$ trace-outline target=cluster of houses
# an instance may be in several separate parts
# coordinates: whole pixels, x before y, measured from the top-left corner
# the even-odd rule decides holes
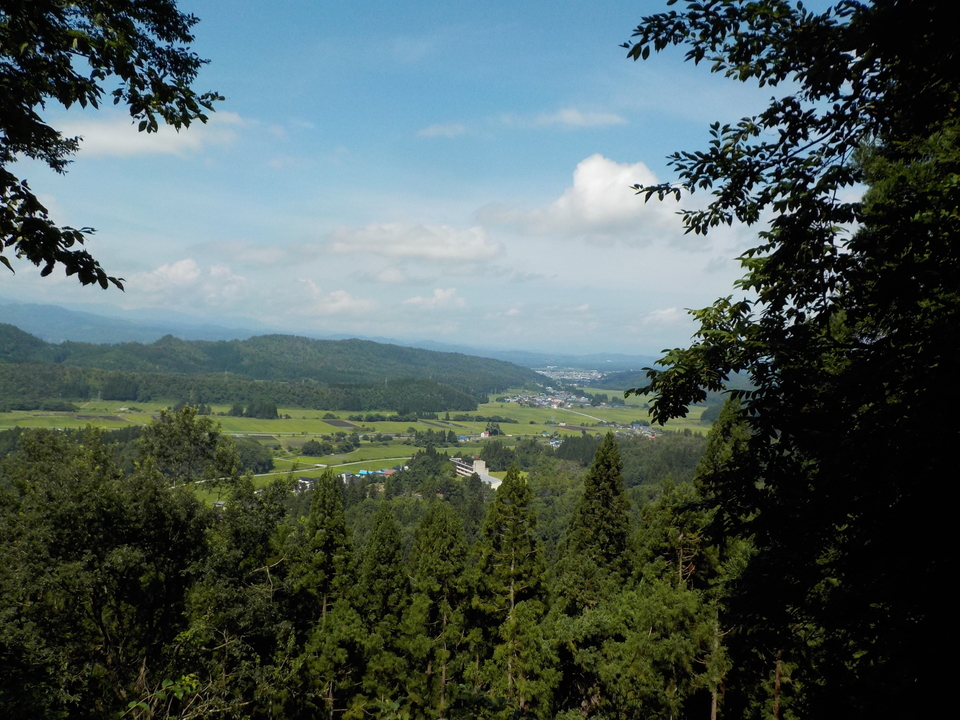
[[[571,384],[587,384],[598,381],[604,378],[605,374],[599,371],[591,370],[581,370],[561,369],[556,366],[548,366],[545,368],[536,370],[536,372],[556,380],[562,380]]]
[[[565,391],[555,391],[551,388],[547,388],[545,392],[537,394],[519,394],[502,398],[503,402],[515,403],[523,406],[547,409],[560,409],[578,407],[582,405],[590,405],[592,399]]]

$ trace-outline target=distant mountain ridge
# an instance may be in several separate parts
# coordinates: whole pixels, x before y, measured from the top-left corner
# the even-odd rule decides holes
[[[49,364],[130,372],[196,375],[218,373],[229,373],[257,380],[292,382],[311,381],[330,385],[380,383],[392,379],[425,379],[467,389],[475,393],[485,393],[542,381],[543,377],[531,370],[507,362],[455,353],[446,353],[361,340],[321,340],[289,335],[264,335],[241,340],[216,341],[184,340],[168,335],[152,343],[95,344],[69,341],[58,344],[47,343],[11,325],[0,324],[0,362],[12,363]]]
[[[101,344],[111,344],[135,342],[152,343],[168,334],[184,340],[242,340],[256,336],[287,333],[246,319],[236,324],[220,324],[202,321],[185,315],[166,316],[161,320],[156,312],[114,310],[108,315],[90,311],[73,310],[56,305],[25,303],[0,298],[0,321],[13,325],[36,337],[51,343],[60,343],[68,341]],[[530,368],[560,366],[607,372],[638,370],[654,363],[656,356],[628,355],[620,353],[595,353],[587,355],[495,348],[416,339],[401,340],[382,337],[361,337],[357,339],[393,345],[496,359]],[[357,337],[339,333],[296,333],[310,338],[334,340],[352,339]],[[124,312],[124,317],[117,317],[114,313]]]
[[[169,334],[188,340],[222,340],[243,339],[266,332],[261,328],[232,328],[212,323],[196,323],[169,321],[160,323],[142,318],[128,319],[69,309],[54,305],[13,302],[0,298],[0,319],[50,343],[60,343],[66,341],[87,342],[97,344],[131,342],[149,343]]]

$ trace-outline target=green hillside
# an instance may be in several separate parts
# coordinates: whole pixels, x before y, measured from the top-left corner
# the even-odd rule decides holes
[[[94,397],[127,401],[178,400],[212,403],[246,403],[262,400],[289,406],[336,410],[363,410],[392,409],[401,413],[473,410],[491,391],[543,381],[536,372],[509,363],[455,353],[444,353],[357,340],[327,341],[272,334],[240,341],[184,341],[168,335],[151,344],[131,343],[108,345],[68,342],[57,345],[46,343],[10,325],[0,324],[0,363],[7,364],[0,376],[0,409],[41,407],[36,401],[46,398],[83,400]]]
[[[506,362],[454,353],[438,352],[359,340],[320,340],[284,335],[268,335],[233,341],[184,341],[169,335],[151,344],[129,343],[110,345],[70,342],[54,345],[46,343],[10,325],[0,325],[0,362],[21,363],[53,363],[71,366],[144,373],[206,374],[227,372],[252,379],[294,382],[310,380],[326,384],[382,382],[386,379],[407,378],[429,379],[481,393],[540,381],[541,377],[531,370]]]

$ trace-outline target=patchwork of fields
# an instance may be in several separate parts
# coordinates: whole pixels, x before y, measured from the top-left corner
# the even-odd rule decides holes
[[[365,422],[347,419],[356,412],[334,412],[296,408],[279,408],[281,419],[269,420],[226,416],[229,406],[213,405],[211,409],[225,434],[255,440],[275,450],[275,473],[294,472],[303,476],[316,476],[328,467],[337,470],[377,470],[401,464],[415,452],[413,437],[416,432],[451,430],[458,436],[471,437],[456,446],[457,450],[479,453],[483,443],[490,440],[477,437],[488,427],[486,422],[445,420],[442,412],[438,418],[408,422]],[[513,403],[497,402],[482,404],[471,416],[499,416],[517,421],[499,424],[504,435],[497,438],[510,446],[523,436],[557,436],[606,431],[608,422],[624,425],[647,419],[646,398],[630,397],[625,406],[579,407],[571,409],[548,409],[519,406]],[[157,402],[132,404],[113,401],[92,401],[82,405],[78,412],[14,411],[0,414],[0,430],[14,427],[67,429],[93,426],[111,430],[149,423],[168,403]],[[348,453],[338,453],[317,457],[300,455],[300,449],[309,439],[333,439],[337,433],[355,433],[370,439],[361,441],[360,447]],[[709,427],[698,420],[704,408],[692,407],[688,418],[669,423],[665,429],[706,432]],[[392,436],[386,441],[370,441],[379,434]]]

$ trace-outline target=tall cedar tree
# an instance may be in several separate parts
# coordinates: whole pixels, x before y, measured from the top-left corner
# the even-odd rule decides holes
[[[409,627],[410,633],[418,638],[411,648],[414,664],[411,668],[411,699],[418,703],[426,717],[444,718],[450,704],[458,652],[465,637],[465,607],[469,594],[466,574],[467,549],[462,522],[454,509],[445,502],[434,501],[422,519],[417,529],[411,558],[415,593],[409,619],[415,627]]]
[[[302,630],[323,618],[337,599],[344,597],[347,589],[352,586],[351,569],[352,552],[346,528],[342,481],[327,469],[315,483],[309,514],[300,521],[296,531],[289,535],[287,541],[287,555],[290,568],[287,575]]]
[[[381,500],[374,519],[374,525],[364,548],[356,590],[356,605],[367,629],[367,660],[363,683],[366,696],[376,702],[404,697],[408,670],[404,639],[401,635],[401,623],[410,603],[411,591],[407,568],[402,556],[401,533],[388,500]]]
[[[504,623],[513,613],[518,603],[528,600],[545,601],[545,583],[546,567],[541,543],[537,540],[535,515],[532,509],[533,496],[528,484],[520,475],[519,471],[514,465],[506,474],[489,508],[476,551],[477,555],[476,570],[477,580],[474,604],[484,616],[487,627],[494,628]]]
[[[737,590],[740,577],[750,557],[752,546],[750,540],[739,537],[736,529],[744,519],[727,517],[727,504],[719,502],[719,498],[739,493],[743,477],[759,477],[760,473],[749,451],[750,429],[741,411],[741,401],[730,397],[724,404],[709,433],[706,450],[695,468],[695,486],[706,521],[702,526],[706,544],[717,566],[709,574],[704,605],[713,609],[713,624],[710,639],[710,651],[706,658],[704,679],[711,693],[711,718],[717,718],[723,686],[729,682],[737,688],[751,685],[737,676],[742,667],[731,665],[730,646],[734,646],[734,654],[745,654],[747,649],[736,647],[745,638],[735,633],[731,635],[731,622],[727,608],[731,593]],[[781,687],[788,681],[781,664]],[[686,509],[698,510],[696,504],[688,503]]]
[[[625,496],[619,450],[612,433],[608,433],[602,441],[584,480],[584,490],[577,504],[561,546],[549,629],[558,652],[558,667],[562,675],[556,698],[557,709],[568,712],[577,709],[587,714],[615,710],[613,694],[604,679],[603,645],[616,628],[618,603],[616,599],[625,589],[631,574],[631,527],[628,502]]]
[[[625,495],[621,460],[618,446],[612,433],[608,433],[598,448],[593,462],[584,480],[584,491],[577,504],[561,547],[561,558],[557,571],[557,602],[562,610],[572,615],[597,604],[604,596],[630,576],[631,559],[629,554],[631,535],[629,504]]]
[[[294,631],[281,653],[292,658],[290,678],[295,685],[284,697],[284,709],[288,718],[314,716],[321,705],[330,717],[347,702],[358,681],[361,664],[359,617],[346,600],[349,589],[353,586],[352,553],[345,521],[342,481],[327,469],[315,483],[309,512],[286,538],[285,547],[286,564],[287,618]]]
[[[507,712],[530,712],[546,703],[554,678],[547,648],[542,637],[540,625],[545,609],[547,571],[542,544],[537,537],[532,490],[514,465],[504,478],[488,511],[477,548],[476,581],[473,605],[482,637],[477,641],[477,663],[482,658],[481,680],[494,695],[508,700]]]

